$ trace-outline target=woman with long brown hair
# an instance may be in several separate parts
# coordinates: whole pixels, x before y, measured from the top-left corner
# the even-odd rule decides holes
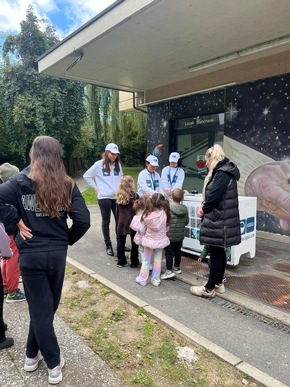
[[[20,255],[19,264],[26,297],[29,306],[30,320],[29,332],[26,347],[26,355],[24,370],[29,372],[37,369],[43,357],[48,367],[49,383],[58,384],[62,379],[62,369],[64,364],[53,325],[54,315],[59,305],[64,277],[68,244],[72,245],[83,236],[90,226],[90,215],[79,190],[74,182],[66,173],[62,158],[63,152],[61,145],[56,139],[48,136],[38,136],[33,142],[30,152],[30,166],[0,186],[0,204],[9,203],[15,207],[21,220],[17,224],[20,232],[16,239]],[[67,220],[68,216],[72,221],[72,225],[68,227]]]
[[[106,146],[105,151],[102,156],[102,159],[96,162],[85,172],[83,176],[87,183],[95,190],[99,205],[102,218],[102,231],[106,248],[106,253],[111,256],[114,256],[110,235],[110,230],[109,228],[112,211],[116,222],[116,195],[120,180],[123,175],[122,168],[119,159],[119,154],[120,154],[117,144],[111,143]]]

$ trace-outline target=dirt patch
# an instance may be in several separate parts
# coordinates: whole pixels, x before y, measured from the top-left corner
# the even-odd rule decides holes
[[[226,386],[230,387],[247,386],[252,387],[263,386],[200,347],[188,343],[175,332],[164,326],[146,314],[143,309],[134,307],[112,293],[95,280],[84,274],[68,268],[66,274],[61,303],[59,308],[58,313],[64,320],[83,340],[93,351],[101,357],[128,387],[133,385],[166,387],[170,386],[199,387],[212,387]]]

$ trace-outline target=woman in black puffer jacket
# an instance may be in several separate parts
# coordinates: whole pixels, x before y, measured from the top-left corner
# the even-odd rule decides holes
[[[224,293],[225,291],[222,281],[226,265],[226,259],[225,248],[240,244],[241,240],[239,209],[237,183],[240,177],[240,173],[238,167],[226,157],[220,145],[216,144],[208,149],[205,155],[206,165],[209,170],[208,174],[205,179],[203,192],[204,200],[198,209],[198,215],[202,220],[200,232],[200,244],[210,246],[210,272],[208,282],[203,286],[191,286],[191,293],[198,296],[211,297],[215,297],[215,292]]]

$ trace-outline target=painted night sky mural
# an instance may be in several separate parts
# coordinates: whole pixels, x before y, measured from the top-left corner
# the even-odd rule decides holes
[[[241,172],[241,179],[239,183],[239,195],[256,196],[258,200],[257,229],[290,236],[290,74],[282,76],[266,79],[212,92],[182,98],[150,106],[148,112],[148,151],[152,152],[158,143],[164,143],[164,151],[159,159],[161,167],[167,164],[167,159],[169,152],[177,149],[173,149],[175,133],[174,129],[176,120],[181,118],[203,116],[225,112],[223,147],[227,156],[237,164]]]

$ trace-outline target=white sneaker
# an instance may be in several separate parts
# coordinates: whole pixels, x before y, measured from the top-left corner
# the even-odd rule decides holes
[[[225,287],[223,283],[219,284],[221,285],[215,285],[215,290],[217,293],[221,293],[221,294],[225,293]]]
[[[63,378],[62,373],[62,368],[64,367],[65,363],[65,361],[63,357],[61,357],[60,362],[60,364],[52,369],[49,369],[48,367],[48,376],[49,374],[48,380],[50,384],[57,384],[61,382]]]
[[[168,278],[172,278],[176,275],[175,274],[174,272],[170,270],[166,270],[164,274],[162,274],[160,278],[163,280],[170,279]]]
[[[175,267],[174,265],[173,270],[173,272],[176,274],[181,274],[182,272],[180,268],[181,267]]]
[[[35,371],[38,367],[40,362],[43,358],[39,350],[38,353],[36,357],[34,358],[30,358],[26,357],[25,359],[24,370],[28,372],[30,372]]]
[[[202,297],[206,297],[211,298],[215,296],[215,290],[209,291],[208,292],[204,286],[193,286],[190,288],[190,292],[194,295]]]

